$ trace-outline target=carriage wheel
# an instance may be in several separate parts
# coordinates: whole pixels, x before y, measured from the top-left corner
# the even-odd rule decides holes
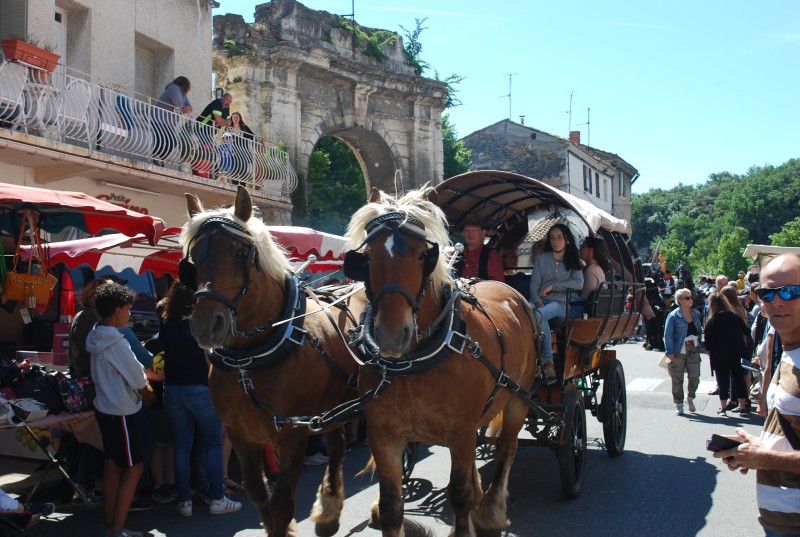
[[[476,457],[481,460],[488,460],[494,457],[496,449],[496,438],[487,438],[486,435],[489,426],[485,426],[478,429],[477,436],[476,453]]]
[[[403,472],[402,476],[403,480],[403,484],[406,484],[409,480],[414,469],[418,454],[419,444],[418,442],[411,442],[406,445],[403,454],[402,462],[403,464]]]
[[[623,453],[626,439],[627,419],[626,384],[622,365],[616,358],[608,362],[605,378],[601,403],[604,438],[607,451],[610,457],[617,457]]]
[[[563,494],[568,498],[576,498],[582,493],[585,464],[585,457],[587,446],[587,440],[585,406],[582,394],[577,389],[564,394],[565,418],[564,443],[557,448],[557,453]]]

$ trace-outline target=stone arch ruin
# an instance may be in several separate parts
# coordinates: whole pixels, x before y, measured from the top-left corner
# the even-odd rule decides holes
[[[368,191],[372,186],[394,193],[397,174],[404,190],[442,181],[443,165],[441,118],[447,97],[445,84],[416,75],[413,68],[406,64],[401,38],[381,49],[385,56],[381,62],[353,45],[353,33],[342,25],[338,16],[322,11],[311,10],[294,0],[274,0],[257,6],[254,24],[245,23],[242,15],[214,16],[214,49],[213,68],[219,85],[235,97],[231,110],[239,110],[257,134],[277,142],[284,142],[297,173],[306,178],[309,158],[318,140],[327,135],[338,137],[350,146],[362,166]],[[235,53],[231,55],[222,47],[226,42]]]

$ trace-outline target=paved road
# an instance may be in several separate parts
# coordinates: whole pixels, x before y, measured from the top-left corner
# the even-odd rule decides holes
[[[601,424],[587,412],[590,446],[587,457],[585,491],[577,500],[565,500],[561,495],[556,458],[550,450],[538,447],[519,450],[510,482],[511,499],[509,513],[512,523],[505,535],[523,537],[542,535],[579,536],[750,536],[762,534],[756,520],[755,475],[742,476],[725,469],[705,451],[705,441],[713,432],[724,433],[741,424],[755,434],[760,428],[760,418],[719,418],[714,414],[719,402],[706,393],[713,384],[704,356],[703,382],[698,393],[697,413],[679,417],[674,414],[668,375],[656,365],[660,354],[643,350],[639,344],[629,343],[616,347],[626,370],[629,415],[626,451],[620,458],[610,459],[604,450]],[[448,481],[449,457],[442,447],[426,447],[413,474],[415,497],[406,504],[407,535],[445,536],[450,533],[451,513],[443,491]],[[173,514],[174,504],[129,516],[130,528],[149,531],[149,535],[175,537],[254,537],[263,535],[255,511],[241,493],[246,506],[240,513],[213,517],[198,507],[190,519],[182,519]],[[339,537],[377,537],[381,533],[366,526],[370,505],[377,495],[377,486],[368,479],[351,477],[346,484],[347,497]],[[41,521],[29,534],[42,537],[98,535],[101,513],[66,507],[59,509],[55,519]],[[324,468],[306,467],[301,478],[297,516],[300,536],[314,536],[313,526],[307,517]],[[365,446],[356,446],[348,456],[344,474],[354,476],[370,455]],[[487,480],[493,463],[481,460],[481,472]]]

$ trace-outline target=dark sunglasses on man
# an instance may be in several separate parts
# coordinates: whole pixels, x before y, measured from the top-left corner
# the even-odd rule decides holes
[[[772,302],[777,294],[782,300],[787,301],[795,300],[795,299],[800,298],[800,285],[788,285],[777,288],[769,288],[761,287],[756,290],[756,293],[759,298],[765,302]]]

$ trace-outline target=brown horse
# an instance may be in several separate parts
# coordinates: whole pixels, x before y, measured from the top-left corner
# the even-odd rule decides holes
[[[351,250],[345,257],[345,273],[352,278],[366,281],[369,302],[361,334],[361,345],[374,356],[371,366],[362,366],[358,390],[363,393],[387,380],[390,386],[364,407],[369,439],[379,477],[380,496],[372,511],[372,523],[380,523],[384,537],[403,536],[402,455],[406,443],[419,441],[449,447],[452,464],[448,494],[455,513],[454,536],[497,535],[508,524],[506,512],[508,476],[517,448],[517,436],[528,414],[525,402],[499,385],[508,381],[529,389],[537,373],[536,331],[531,310],[525,299],[503,283],[485,280],[461,292],[459,283],[450,277],[446,261],[437,248],[449,244],[443,211],[425,199],[425,191],[412,191],[399,200],[374,192],[369,203],[354,214],[348,226]],[[496,468],[491,484],[484,494],[475,462],[476,429],[491,423],[496,439]]]
[[[257,507],[267,535],[274,537],[294,535],[295,496],[298,477],[303,464],[309,433],[308,427],[294,428],[283,418],[318,414],[342,402],[358,367],[340,333],[353,325],[364,303],[357,295],[346,299],[355,310],[332,309],[330,317],[298,287],[283,250],[274,241],[262,221],[254,215],[249,192],[240,186],[233,207],[205,212],[196,196],[187,194],[190,220],[184,227],[180,240],[187,257],[180,263],[181,280],[197,289],[191,327],[199,345],[207,350],[212,364],[209,376],[210,394],[240,461],[245,489]],[[317,535],[334,535],[338,530],[344,495],[342,469],[345,447],[342,428],[326,432],[329,463],[312,512]],[[268,441],[280,454],[280,475],[271,497],[266,486],[262,447]]]

